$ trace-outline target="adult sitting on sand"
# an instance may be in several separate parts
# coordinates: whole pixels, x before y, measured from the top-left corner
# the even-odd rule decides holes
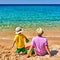
[[[35,54],[42,56],[44,56],[48,51],[48,53],[51,57],[51,54],[48,46],[48,42],[46,38],[42,36],[43,32],[42,28],[38,28],[36,31],[38,36],[34,37],[32,40],[30,48],[28,52],[27,57],[30,57],[30,53],[34,47]]]
[[[16,49],[17,47],[16,51],[19,55],[20,52],[23,52],[23,54],[27,53],[26,49],[25,48],[24,40],[26,40],[27,43],[28,41],[28,39],[26,38],[27,37],[22,34],[23,31],[21,27],[17,27],[16,30],[16,35],[15,36],[13,46],[9,49],[13,48],[13,47],[15,44],[16,42]]]

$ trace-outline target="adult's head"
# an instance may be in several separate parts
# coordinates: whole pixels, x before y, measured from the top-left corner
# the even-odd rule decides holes
[[[38,36],[42,36],[43,32],[42,28],[38,27],[40,28],[37,28],[36,33],[37,31]]]

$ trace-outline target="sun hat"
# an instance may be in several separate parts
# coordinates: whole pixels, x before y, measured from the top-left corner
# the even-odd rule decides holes
[[[23,31],[24,30],[20,27],[16,27],[15,31],[16,29],[16,34],[22,33]]]
[[[37,31],[37,34],[41,35],[43,32],[42,28],[38,27],[40,28],[37,28],[36,33]]]

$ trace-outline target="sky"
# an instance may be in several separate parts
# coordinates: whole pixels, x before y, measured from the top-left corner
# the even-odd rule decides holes
[[[60,4],[60,0],[0,0],[0,4]]]

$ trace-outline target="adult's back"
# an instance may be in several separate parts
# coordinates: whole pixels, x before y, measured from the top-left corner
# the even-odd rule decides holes
[[[39,36],[37,36],[33,38],[31,44],[34,48],[35,49],[35,53],[39,55],[43,55],[46,54],[46,50],[45,46],[48,45],[47,39],[45,37]]]

